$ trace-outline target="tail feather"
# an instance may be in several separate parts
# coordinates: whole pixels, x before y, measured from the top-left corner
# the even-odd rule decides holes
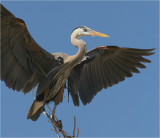
[[[31,119],[32,121],[36,121],[39,117],[43,110],[44,106],[44,101],[38,101],[34,100],[29,110],[27,117],[27,119]]]

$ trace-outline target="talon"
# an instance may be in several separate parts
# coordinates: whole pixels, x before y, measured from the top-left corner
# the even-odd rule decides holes
[[[61,132],[62,128],[63,128],[62,121],[61,120],[57,120],[56,123],[58,126],[59,129],[60,127],[59,131]]]

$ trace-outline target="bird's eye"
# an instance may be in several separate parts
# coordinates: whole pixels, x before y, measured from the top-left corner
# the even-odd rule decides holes
[[[87,32],[87,29],[85,28],[82,30],[85,32]]]
[[[59,56],[58,59],[59,64],[62,64],[63,62],[63,58]]]

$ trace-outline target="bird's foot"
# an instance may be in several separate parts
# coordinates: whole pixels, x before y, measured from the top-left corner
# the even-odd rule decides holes
[[[57,120],[56,123],[58,126],[59,132],[61,132],[63,127],[62,122],[61,120]]]

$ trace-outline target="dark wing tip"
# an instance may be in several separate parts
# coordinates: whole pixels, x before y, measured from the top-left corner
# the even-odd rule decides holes
[[[155,52],[151,52],[157,48],[153,48],[151,49],[144,49],[147,51],[145,52],[149,54],[146,56],[149,56],[155,54]]]
[[[156,49],[157,48],[151,48],[153,49],[148,49],[146,50],[152,51]]]

